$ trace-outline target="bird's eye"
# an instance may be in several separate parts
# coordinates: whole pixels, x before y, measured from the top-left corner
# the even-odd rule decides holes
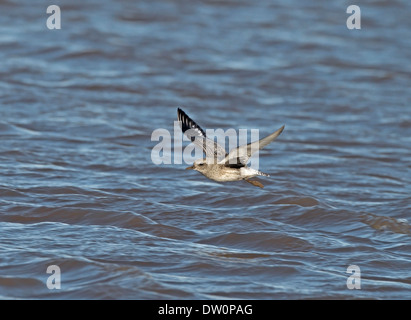
[[[205,163],[200,163],[199,166],[203,166],[204,164]]]

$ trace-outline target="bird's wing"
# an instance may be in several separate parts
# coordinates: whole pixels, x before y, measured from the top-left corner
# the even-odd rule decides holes
[[[214,141],[206,137],[206,134],[202,128],[198,125],[182,110],[178,107],[178,120],[181,128],[184,134],[194,143],[198,146],[201,147],[206,155],[206,159],[214,162],[215,163],[220,161],[228,156],[228,155],[224,148],[220,145]]]
[[[262,139],[249,144],[240,146],[237,148],[230,150],[229,154],[221,161],[223,164],[230,165],[246,165],[249,159],[253,154],[267,145],[276,139],[283,131],[285,126],[283,126],[273,133]]]

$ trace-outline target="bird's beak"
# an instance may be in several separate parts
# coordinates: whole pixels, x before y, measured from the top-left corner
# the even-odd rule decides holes
[[[193,170],[194,168],[194,164],[193,166],[187,167],[186,170]]]

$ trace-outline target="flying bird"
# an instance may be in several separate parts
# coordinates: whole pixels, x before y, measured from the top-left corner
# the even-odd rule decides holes
[[[269,175],[260,171],[254,169],[247,166],[248,161],[254,153],[266,146],[277,138],[281,134],[284,129],[284,125],[279,129],[273,133],[262,139],[233,149],[228,154],[223,147],[216,142],[208,138],[204,130],[185,113],[182,109],[178,108],[177,112],[179,124],[183,132],[193,143],[202,148],[206,156],[205,158],[196,160],[187,170],[196,170],[208,178],[215,181],[220,182],[234,181],[243,180],[255,186],[262,188],[265,186],[260,182],[251,178],[258,176],[264,176],[269,177]]]

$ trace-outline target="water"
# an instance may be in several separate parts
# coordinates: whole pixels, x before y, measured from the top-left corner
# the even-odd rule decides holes
[[[411,186],[411,94],[409,88],[411,76],[411,4],[406,1],[362,1],[362,30],[347,30],[346,23],[348,2],[250,1],[104,1],[54,1],[62,10],[62,30],[47,30],[45,2],[0,0],[0,142],[0,298],[72,299],[300,299],[411,298]],[[273,176],[262,179],[264,190],[243,182],[218,184],[178,164],[155,166],[151,160],[151,133],[159,127],[171,130],[179,105],[204,128],[258,128],[263,136],[286,124],[284,133],[260,154],[260,170]],[[361,290],[347,290],[347,267],[356,264],[361,270]],[[61,268],[61,290],[49,290],[46,285],[50,264]]]

